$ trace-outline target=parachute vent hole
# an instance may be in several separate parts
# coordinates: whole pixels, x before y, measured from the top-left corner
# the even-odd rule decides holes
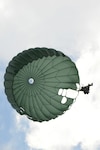
[[[29,84],[33,84],[34,83],[34,79],[33,78],[29,78],[28,81]]]

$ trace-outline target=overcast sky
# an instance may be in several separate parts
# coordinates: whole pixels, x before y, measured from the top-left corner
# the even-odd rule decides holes
[[[100,87],[100,71],[99,67],[100,63],[100,0],[0,0],[0,149],[3,150],[100,150],[100,95],[99,91]],[[70,57],[76,64],[79,71],[81,85],[85,85],[93,82],[93,88],[92,86],[89,95],[84,95],[81,91],[76,101],[72,106],[70,110],[63,115],[55,119],[48,122],[39,123],[28,120],[25,116],[21,116],[12,108],[7,100],[5,93],[4,94],[3,77],[7,64],[16,54],[26,49],[36,47],[44,47],[53,48],[59,50],[63,52]]]

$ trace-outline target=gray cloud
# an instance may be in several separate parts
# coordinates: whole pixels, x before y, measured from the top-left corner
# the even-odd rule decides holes
[[[41,46],[53,47],[54,48],[60,49],[69,55],[79,56],[80,54],[81,49],[86,46],[93,41],[97,33],[98,32],[97,27],[99,28],[100,20],[99,22],[100,14],[99,5],[99,1],[81,1],[77,0],[76,2],[71,1],[67,2],[64,0],[62,2],[59,0],[49,1],[43,0],[42,2],[38,1],[32,1],[28,2],[27,0],[23,1],[14,1],[10,0],[10,1],[6,3],[3,0],[4,5],[2,9],[1,8],[0,34],[0,39],[1,43],[0,50],[0,54],[2,54],[4,60],[5,59],[9,59],[22,50],[30,47]],[[10,54],[6,53],[9,51]]]

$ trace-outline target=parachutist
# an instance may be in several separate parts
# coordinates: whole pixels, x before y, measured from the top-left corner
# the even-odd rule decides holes
[[[93,83],[89,84],[87,86],[81,87],[82,88],[78,91],[83,91],[85,95],[86,94],[89,94],[90,86],[93,86]]]

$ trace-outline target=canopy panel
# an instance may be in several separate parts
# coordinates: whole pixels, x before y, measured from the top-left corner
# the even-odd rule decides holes
[[[14,57],[10,62],[6,70],[5,77],[4,86],[5,84],[5,92],[9,101],[14,108],[21,114],[24,114],[28,116],[28,118],[37,121],[41,122],[43,121],[47,121],[56,117],[64,113],[64,111],[68,110],[70,105],[72,104],[74,99],[70,98],[67,98],[67,101],[63,104],[61,103],[62,97],[63,96],[58,94],[60,88],[61,89],[70,89],[77,90],[76,83],[79,83],[79,78],[78,71],[74,62],[72,62],[70,58],[62,53],[62,52],[54,50],[55,49],[41,48],[36,48],[32,49],[33,48],[26,50]]]

